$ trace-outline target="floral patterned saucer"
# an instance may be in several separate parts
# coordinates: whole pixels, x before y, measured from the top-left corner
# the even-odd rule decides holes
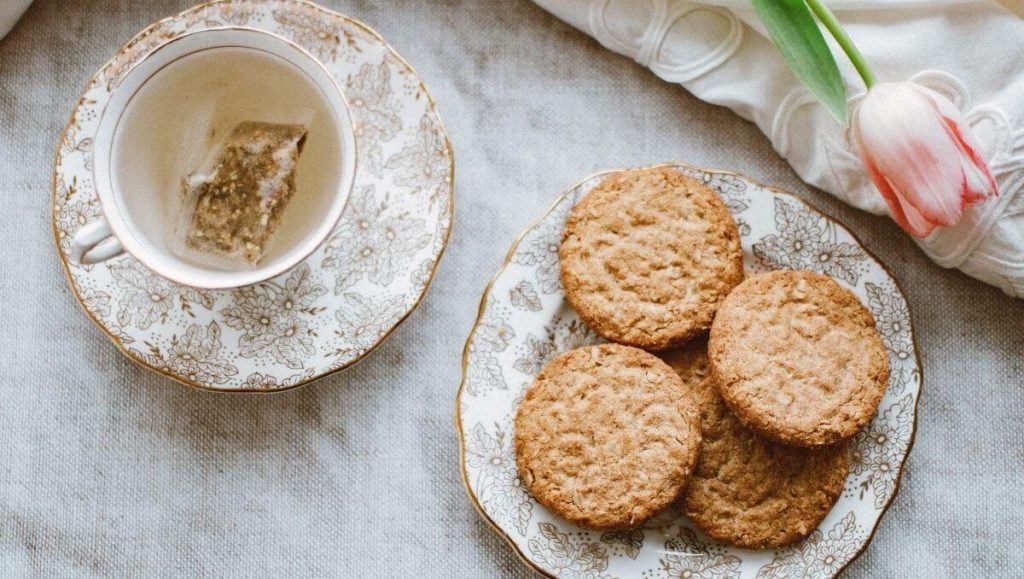
[[[559,198],[549,212],[523,234],[513,246],[503,266],[484,292],[478,317],[463,354],[463,379],[456,402],[463,479],[470,497],[479,512],[531,567],[548,576],[596,579],[615,577],[674,578],[775,578],[835,576],[866,548],[880,519],[895,496],[900,474],[913,442],[921,376],[909,311],[903,293],[886,269],[847,229],[792,195],[764,186],[740,175],[669,164],[707,184],[720,193],[735,216],[740,229],[747,273],[781,268],[808,269],[826,273],[854,291],[873,312],[890,356],[892,372],[887,391],[873,423],[852,442],[853,458],[843,494],[826,519],[805,541],[786,549],[753,551],[716,543],[698,531],[680,514],[667,512],[637,530],[605,533],[586,531],[552,515],[529,496],[518,475],[511,442],[512,421],[521,395],[542,367],[558,353],[599,340],[566,303],[560,282],[557,250],[566,217],[573,204],[612,171],[589,177]]]
[[[206,3],[154,24],[132,39],[90,80],[64,132],[56,155],[53,180],[53,228],[60,256],[74,293],[89,316],[130,359],[186,384],[206,389],[236,391],[272,391],[296,387],[354,364],[381,343],[422,300],[446,246],[452,223],[454,166],[451,145],[428,91],[412,68],[378,34],[360,22],[301,0],[225,0]],[[150,272],[129,255],[88,267],[69,262],[69,241],[78,229],[101,212],[92,177],[92,146],[99,115],[122,74],[149,51],[186,32],[226,25],[241,25],[263,29],[290,39],[316,55],[337,78],[353,111],[359,156],[354,188],[345,215],[328,242],[290,272],[258,285],[230,291],[205,291],[176,285]]]

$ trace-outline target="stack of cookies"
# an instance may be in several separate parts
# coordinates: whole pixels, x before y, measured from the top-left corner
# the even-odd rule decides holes
[[[617,173],[600,184],[575,206],[566,224],[559,254],[565,296],[584,322],[612,343],[580,348],[555,357],[538,375],[521,402],[515,421],[515,450],[520,474],[537,501],[578,526],[595,529],[636,528],[664,509],[677,505],[701,530],[714,539],[747,548],[780,547],[803,539],[821,522],[841,494],[849,465],[847,441],[872,419],[889,377],[887,355],[870,313],[854,295],[827,276],[805,271],[775,271],[744,278],[739,233],[730,213],[715,191],[671,169],[657,168]]]

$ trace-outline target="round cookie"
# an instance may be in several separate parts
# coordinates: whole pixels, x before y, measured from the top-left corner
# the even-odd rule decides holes
[[[519,405],[514,426],[514,444],[519,474],[534,497],[547,508],[575,524],[592,529],[616,529],[636,527],[674,502],[683,490],[694,466],[701,440],[697,409],[675,372],[657,357],[635,348],[613,344],[583,347],[560,355],[543,368]]]
[[[665,353],[663,357],[679,374],[697,402],[700,411],[703,440],[697,464],[682,500],[682,508],[698,528],[716,540],[751,549],[776,548],[802,540],[821,522],[841,495],[849,465],[849,455],[846,441],[834,446],[812,449],[782,445],[761,437],[746,427],[729,411],[710,376],[704,339],[682,349]]]
[[[726,205],[712,189],[670,168],[653,168],[619,172],[607,178],[575,205],[566,223],[559,251],[561,277],[567,299],[585,323],[608,340],[656,351],[678,345],[709,328],[722,299],[743,279],[742,255],[737,227]]]
[[[730,294],[717,313],[710,335],[709,351],[712,373],[725,402],[746,426],[781,443],[809,447],[829,445],[852,436],[871,420],[885,391],[889,373],[887,353],[871,314],[855,295],[825,275],[804,271],[779,270],[749,277]]]

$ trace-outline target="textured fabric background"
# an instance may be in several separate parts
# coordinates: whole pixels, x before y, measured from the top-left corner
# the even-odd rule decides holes
[[[454,2],[325,2],[376,27],[423,75],[451,132],[456,152],[456,225],[449,249],[424,305],[379,350],[351,370],[298,391],[268,396],[218,395],[190,390],[131,364],[80,312],[65,283],[50,234],[50,174],[55,145],[82,85],[111,53],[145,24],[193,4],[189,0],[37,0],[19,26],[0,45],[0,257],[0,434],[0,576],[306,575],[368,577],[530,577],[531,573],[476,515],[461,486],[453,414],[463,342],[475,318],[480,293],[517,234],[542,213],[555,196],[583,176],[601,169],[672,160],[735,170],[798,193],[849,225],[893,270],[910,299],[925,371],[917,437],[900,493],[867,552],[849,570],[848,577],[1009,577],[1024,574],[1019,532],[1024,523],[1020,494],[1024,481],[1024,302],[928,261],[891,222],[850,209],[802,184],[756,129],[725,110],[706,105],[622,57],[615,56],[526,0]]]

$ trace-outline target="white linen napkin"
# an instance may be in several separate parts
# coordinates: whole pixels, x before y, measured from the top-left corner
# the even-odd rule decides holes
[[[1000,196],[970,209],[956,227],[940,228],[918,243],[938,265],[957,268],[1016,297],[1024,297],[1024,187],[1024,70],[1024,21],[993,0],[831,0],[827,2],[881,80],[912,80],[947,95],[965,113],[1000,186]],[[756,124],[804,180],[861,209],[883,215],[889,209],[863,169],[850,131],[836,122],[787,68],[747,0],[534,0],[538,4],[616,52],[631,57],[667,81],[680,84],[700,99],[727,107]],[[854,107],[865,91],[855,70],[836,52]]]
[[[32,0],[0,0],[0,39],[2,39],[8,34],[24,13],[32,2]]]

